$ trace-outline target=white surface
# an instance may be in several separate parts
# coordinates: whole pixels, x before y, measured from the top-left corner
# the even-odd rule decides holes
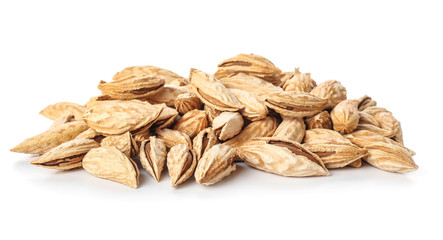
[[[443,50],[441,1],[327,1],[275,1],[221,1],[217,3],[208,1],[163,1],[159,2],[131,1],[120,4],[109,1],[77,1],[70,3],[58,1],[1,1],[0,6],[1,125],[2,133],[0,172],[0,239],[217,239],[437,239],[441,239],[442,191],[442,157],[437,150],[441,148],[441,91]],[[265,173],[240,164],[237,171],[225,180],[211,187],[203,187],[190,180],[174,191],[170,186],[169,178],[165,173],[159,184],[142,170],[141,187],[135,190],[120,184],[95,178],[83,171],[61,172],[35,167],[28,163],[32,157],[7,151],[26,138],[45,130],[51,122],[37,113],[46,105],[61,101],[84,103],[92,96],[99,94],[96,86],[100,80],[109,80],[114,73],[127,66],[145,64],[157,65],[186,76],[191,66],[213,74],[218,63],[239,53],[255,53],[268,58],[285,72],[299,66],[301,71],[310,72],[317,82],[335,78],[347,87],[350,99],[368,94],[393,113],[402,123],[406,145],[417,152],[415,159],[420,168],[417,172],[406,174],[387,173],[366,165],[361,169],[332,170],[332,176],[315,178],[287,178]]]

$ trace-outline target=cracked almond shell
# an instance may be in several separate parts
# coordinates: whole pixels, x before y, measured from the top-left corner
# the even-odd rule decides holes
[[[196,156],[197,162],[203,156],[205,152],[209,150],[211,147],[219,143],[218,138],[213,129],[211,128],[206,128],[199,132],[195,138],[193,140],[193,148],[196,154]]]
[[[276,67],[272,62],[265,58],[261,56],[253,54],[238,54],[237,56],[227,59],[221,62],[218,66],[218,70],[214,75],[219,78],[231,76],[238,73],[244,73],[253,76],[259,77],[277,86],[281,83],[279,75],[281,74],[281,70]]]
[[[242,129],[244,122],[244,121],[241,115],[237,112],[223,112],[213,120],[212,127],[214,131],[218,137],[221,141],[224,141],[233,137],[239,133]]]
[[[310,151],[314,153],[320,157],[325,165],[328,169],[335,168],[339,168],[344,167],[362,158],[367,154],[367,150],[359,147],[353,144],[347,139],[337,132],[327,129],[312,129],[306,131],[305,137],[303,146]]]
[[[236,165],[233,161],[236,154],[236,149],[230,147],[226,145],[218,144],[211,147],[203,156],[198,162],[194,175],[196,180],[199,184],[208,185],[214,184],[218,182],[229,175],[236,170]]]
[[[284,116],[299,117],[304,117],[313,115],[325,109],[327,102],[327,100],[317,97],[308,93],[296,92],[291,92],[282,91],[278,92],[274,92],[261,95],[261,97],[264,101],[267,107],[272,109]]]
[[[190,81],[195,93],[200,99],[204,103],[218,110],[223,111],[235,111],[239,110],[243,108],[243,106],[231,92],[224,86],[220,80],[213,76],[203,72],[195,69],[191,69],[190,77]]]
[[[99,147],[98,143],[91,139],[73,139],[58,146],[45,153],[38,158],[30,162],[30,163],[34,165],[52,169],[63,170],[69,170],[77,168],[82,167],[82,160],[85,154],[91,149]]]
[[[184,144],[179,144],[172,147],[169,151],[167,155],[167,165],[169,173],[171,180],[171,186],[174,188],[188,179],[193,175],[197,162],[194,151],[190,149],[188,145]]]
[[[329,176],[330,174],[319,157],[308,150],[298,143],[293,141],[274,138],[256,138],[250,140],[242,146],[238,148],[238,155],[251,166],[261,170],[279,175],[296,177],[317,176]]]
[[[301,143],[305,135],[306,127],[306,126],[303,119],[302,118],[288,117],[283,117],[283,121],[279,124],[272,137],[277,138],[285,139],[295,141]]]
[[[140,161],[144,169],[158,182],[159,182],[166,160],[167,151],[164,142],[156,137],[152,136],[149,139],[142,142],[140,148]]]
[[[102,94],[110,96],[113,99],[129,100],[130,99],[142,99],[152,95],[158,92],[164,87],[165,81],[163,78],[149,75],[144,75],[132,76],[133,75],[109,82],[101,81],[98,86],[98,89],[101,90]]]
[[[129,158],[134,155],[138,154],[139,150],[138,146],[133,138],[131,133],[129,132],[124,133],[124,134],[108,136],[101,140],[100,145],[102,147],[114,147],[121,151],[124,154]]]
[[[204,129],[208,126],[208,122],[205,111],[201,110],[191,110],[181,117],[177,122],[174,127],[174,130],[178,130],[182,132],[187,134],[191,138],[195,137],[200,131]]]

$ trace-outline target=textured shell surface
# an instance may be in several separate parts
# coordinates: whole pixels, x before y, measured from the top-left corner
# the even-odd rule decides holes
[[[207,151],[213,146],[219,143],[218,138],[213,129],[211,128],[206,128],[199,132],[195,138],[193,140],[193,148],[196,154],[196,157],[197,161],[203,156],[206,151]]]
[[[140,148],[140,161],[143,168],[158,182],[159,182],[164,166],[166,159],[167,152],[166,147],[163,141],[152,135],[149,139],[142,142]]]
[[[302,73],[296,69],[295,74],[294,72],[293,77],[287,80],[282,87],[284,91],[291,91],[304,92],[308,93],[316,86],[316,82],[312,79],[310,73]]]
[[[302,118],[288,117],[283,117],[283,121],[279,124],[273,135],[273,137],[277,138],[286,139],[294,141],[301,143],[304,137],[306,129],[306,126],[303,119]]]
[[[176,145],[179,144],[183,144],[188,145],[191,149],[192,147],[192,143],[190,138],[187,134],[177,130],[167,129],[169,128],[164,128],[162,129],[157,129],[155,132],[156,136],[164,142],[167,148],[171,148]]]
[[[167,155],[167,165],[169,173],[171,180],[171,186],[175,188],[176,187],[188,179],[193,175],[197,162],[194,152],[190,149],[188,145],[184,144],[180,144],[173,146],[170,150]]]
[[[330,115],[333,125],[334,130],[343,134],[349,133],[353,131],[357,128],[359,122],[360,116],[358,108],[358,101],[354,100],[343,100],[335,106],[332,110]]]
[[[253,76],[242,73],[239,73],[229,77],[224,77],[220,79],[225,86],[230,89],[237,89],[246,91],[252,94],[259,95],[271,92],[282,91],[282,88],[274,85],[258,77]]]
[[[146,102],[135,100],[112,100],[108,101],[102,101],[99,103],[92,106],[84,113],[84,118],[88,126],[100,133],[111,135],[121,134],[128,131],[134,131],[153,123],[159,116],[165,105],[152,105]]]
[[[236,154],[236,149],[230,147],[226,145],[218,144],[213,146],[208,150],[198,162],[194,175],[197,182],[201,184],[210,185],[216,183],[229,175],[236,170],[236,166],[233,161]]]
[[[327,111],[323,111],[319,113],[312,116],[308,117],[305,118],[305,122],[308,129],[322,128],[327,129],[332,129],[332,124],[329,112]]]
[[[221,62],[218,66],[218,70],[215,74],[216,77],[224,77],[233,75],[239,73],[246,73],[246,74],[259,77],[277,86],[281,83],[279,75],[281,74],[281,70],[276,67],[271,61],[261,56],[253,54],[239,54],[239,55],[225,60]]]
[[[250,165],[261,170],[284,176],[296,176],[300,177],[309,176],[329,176],[330,174],[319,157],[306,149],[300,144],[296,142],[288,140],[284,140],[273,138],[257,138],[249,140],[246,144],[238,148],[238,153],[241,158]]]
[[[236,112],[223,112],[213,120],[212,127],[219,138],[220,140],[224,141],[233,137],[239,133],[242,129],[244,122],[244,121],[240,113]]]
[[[177,122],[174,127],[174,130],[178,130],[185,133],[190,137],[192,138],[196,136],[200,131],[208,127],[208,122],[205,111],[196,109],[188,112],[180,118]]]
[[[83,168],[88,172],[93,175],[97,177],[118,182],[124,184],[133,188],[137,188],[139,185],[139,173],[137,165],[129,158],[117,149],[114,147],[100,147],[92,149],[84,156],[82,164]]]
[[[185,85],[189,82],[184,78],[169,70],[161,68],[154,66],[147,65],[143,65],[141,66],[137,66],[127,67],[122,70],[114,75],[112,79],[114,80],[118,80],[125,77],[129,76],[150,75],[164,78],[166,83],[168,84],[173,83],[180,85]]]
[[[178,86],[167,84],[161,89],[161,90],[154,94],[144,99],[152,104],[159,104],[163,103],[167,105],[169,107],[174,108],[175,106],[175,101],[179,95],[188,93],[192,94],[193,93],[192,89],[182,86]]]
[[[327,106],[326,104],[326,109],[331,109],[340,102],[347,99],[347,93],[346,89],[339,81],[333,80],[328,80],[314,87],[310,93],[320,98],[327,99],[328,101]]]
[[[124,154],[128,157],[135,156],[138,152],[138,146],[133,138],[131,133],[130,132],[126,132],[126,133],[118,135],[114,135],[105,137],[100,143],[100,146],[105,147],[105,146],[114,147],[121,151]]]
[[[229,89],[239,101],[243,104],[244,108],[240,110],[240,113],[246,118],[252,121],[255,121],[263,119],[267,116],[268,112],[268,109],[264,102],[258,99],[255,95],[243,90],[235,89]]]
[[[85,107],[80,105],[80,104],[68,102],[61,102],[51,105],[49,105],[42,110],[41,109],[40,114],[52,120],[54,120],[62,116],[63,115],[70,114],[74,115],[76,120],[81,120],[84,112],[86,110]]]
[[[215,77],[201,71],[195,69],[191,69],[190,77],[190,81],[195,93],[199,97],[202,102],[218,110],[223,111],[235,111],[239,110],[243,108],[243,106],[231,92],[224,86],[222,82]]]
[[[346,137],[346,138],[356,145],[360,147],[366,147],[375,143],[383,143],[396,145],[400,147],[403,147],[407,151],[413,156],[415,155],[415,152],[408,148],[404,146],[400,143],[394,140],[373,132],[365,130],[358,130],[344,136]]]
[[[62,170],[68,170],[81,167],[82,165],[81,160],[82,162],[83,157],[90,149],[99,147],[99,144],[93,140],[89,139],[73,139],[58,146],[45,153],[38,158],[31,161],[31,164],[47,168]]]
[[[15,152],[31,154],[42,154],[63,143],[73,139],[78,135],[89,128],[84,121],[75,121],[59,125],[48,130],[35,136],[28,138],[18,145],[11,149],[11,151]]]
[[[303,117],[310,116],[319,112],[325,109],[327,102],[327,100],[317,97],[308,93],[279,91],[280,92],[275,92],[264,94],[260,96],[264,101],[267,107],[268,107],[285,116],[299,117]]]
[[[185,93],[178,95],[174,101],[174,105],[176,109],[179,113],[183,115],[192,110],[197,109],[201,109],[202,107],[202,103],[200,99],[193,93]]]
[[[410,153],[404,148],[393,144],[383,143],[375,143],[365,147],[368,151],[368,155],[362,158],[367,162],[373,166],[382,170],[393,172],[409,172],[414,171],[418,169],[418,167],[415,163]]]
[[[98,86],[98,89],[101,90],[102,94],[107,95],[114,99],[120,99],[124,100],[131,99],[142,99],[152,95],[160,91],[163,87],[165,83],[165,79],[161,77],[143,74],[135,76],[131,75],[109,82],[101,81]]]
[[[275,118],[269,116],[264,119],[252,122],[242,130],[239,134],[227,141],[222,144],[224,144],[236,148],[242,146],[244,143],[252,138],[261,137],[269,137],[273,135],[277,127],[277,122]]]

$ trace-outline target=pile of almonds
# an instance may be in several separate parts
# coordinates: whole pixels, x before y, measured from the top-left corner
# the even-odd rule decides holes
[[[198,183],[208,185],[218,182],[236,170],[236,161],[243,161],[255,168],[278,175],[301,177],[330,175],[328,169],[347,167],[360,168],[363,160],[375,167],[389,172],[408,172],[418,169],[412,158],[415,153],[403,145],[402,130],[399,122],[387,109],[376,106],[376,102],[367,96],[349,100],[344,86],[339,81],[329,80],[317,85],[308,73],[302,73],[297,69],[293,72],[283,72],[266,58],[252,54],[241,54],[220,63],[214,76],[192,68],[188,79],[167,70],[152,66],[138,66],[126,68],[114,75],[111,82],[100,81],[98,88],[103,95],[91,98],[85,105],[63,102],[48,106],[39,113],[54,121],[49,130],[27,139],[10,151],[41,155],[30,163],[47,168],[62,170],[82,168],[94,176],[119,182],[135,188],[139,185],[139,164],[159,182],[165,162],[174,188],[193,176]]]

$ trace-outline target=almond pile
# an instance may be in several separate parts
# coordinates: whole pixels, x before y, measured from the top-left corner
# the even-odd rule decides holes
[[[220,63],[214,76],[192,68],[188,79],[167,70],[152,66],[142,66],[128,67],[115,74],[110,82],[101,81],[98,85],[101,95],[90,99],[85,105],[63,102],[48,106],[39,113],[54,121],[48,130],[25,140],[10,151],[41,155],[30,164],[60,170],[82,168],[94,176],[122,183],[134,188],[139,186],[139,166],[143,167],[156,181],[160,181],[166,163],[173,188],[194,176],[198,183],[208,185],[218,182],[236,170],[236,161],[243,161],[257,169],[284,176],[330,176],[329,169],[348,167],[359,168],[364,161],[377,168],[392,172],[410,172],[418,168],[412,157],[415,153],[404,146],[400,122],[386,109],[378,106],[370,97],[364,96],[359,99],[347,99],[347,92],[340,82],[332,80],[317,84],[308,73],[302,73],[297,69],[293,72],[283,72],[266,58],[252,54],[241,54]]]

